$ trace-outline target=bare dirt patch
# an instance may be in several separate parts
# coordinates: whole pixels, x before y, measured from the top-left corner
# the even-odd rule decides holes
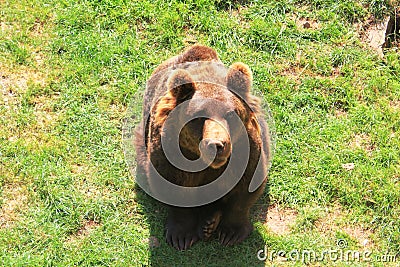
[[[89,220],[85,221],[82,227],[77,231],[76,235],[79,236],[86,236],[90,234],[96,228],[101,225],[99,223],[92,220]]]
[[[13,27],[14,26],[10,23],[6,23],[8,22],[1,21],[0,24],[0,28],[3,33],[10,32],[14,30]],[[1,0],[0,2],[1,4]]]
[[[360,225],[345,223],[346,219],[345,217],[346,213],[338,206],[334,206],[327,211],[326,212],[323,217],[322,217],[315,222],[316,229],[320,232],[327,235],[331,235],[338,231],[343,232],[350,236],[353,240],[357,241],[358,245],[362,247],[370,248],[374,246],[373,238],[373,231],[367,228]]]
[[[344,163],[346,164],[342,164],[342,168],[348,171],[350,171],[354,169],[355,168],[355,164],[353,163]]]
[[[78,190],[85,198],[90,199],[96,199],[108,194],[108,190],[105,189],[100,191],[99,187],[94,184],[93,179],[96,175],[96,170],[91,167],[84,164],[78,163],[71,163],[71,168],[70,170],[72,175],[74,175],[76,181],[75,186]]]
[[[0,87],[2,99],[0,97],[0,102],[10,102],[12,97],[9,92],[13,92],[15,96],[17,93],[24,93],[30,84],[37,86],[45,87],[47,85],[48,77],[48,70],[43,69],[45,61],[45,56],[41,50],[41,47],[33,47],[22,43],[21,46],[25,47],[29,54],[29,61],[34,66],[28,66],[16,64],[9,62],[0,62]],[[44,22],[37,20],[31,30],[31,32],[36,33],[31,37],[34,39],[45,37],[49,40],[50,36],[44,36],[45,32],[43,29]],[[4,30],[14,31],[15,24],[9,23],[1,22],[1,29]]]
[[[372,19],[370,19],[366,21],[365,25],[360,25],[359,28],[360,35],[362,40],[366,43],[373,49],[377,52],[380,57],[384,56],[383,52],[382,47],[385,42],[386,36],[386,32],[387,24],[389,20],[389,18],[387,18],[383,21],[375,21]]]
[[[110,193],[107,190],[101,191],[95,186],[93,185],[84,185],[86,186],[81,186],[83,187],[78,190],[89,199],[96,199],[106,195]]]
[[[77,175],[84,173],[85,168],[86,167],[78,163],[74,164],[72,164],[71,167],[71,172],[74,174],[79,174]]]
[[[378,20],[373,17],[371,17],[364,22],[359,24],[356,24],[356,28],[362,41],[368,44],[368,46],[377,51],[378,55],[382,58],[384,57],[384,53],[383,49],[386,48],[398,45],[400,44],[399,40],[397,40],[396,35],[399,36],[400,14],[399,16],[400,10],[398,6],[393,14],[381,20]]]
[[[296,26],[299,31],[310,30],[317,30],[321,28],[321,27],[320,23],[316,20],[308,17],[303,17],[296,14],[287,14],[288,18],[294,22]],[[307,10],[305,9],[307,8],[303,7],[304,10]]]
[[[389,106],[393,109],[397,111],[400,111],[400,100],[393,100],[395,101],[390,101]]]
[[[53,124],[58,121],[59,114],[53,111],[53,105],[59,96],[58,93],[51,92],[50,94],[43,92],[38,94],[34,92],[38,96],[33,96],[25,97],[32,93],[30,90],[39,90],[48,86],[49,80],[49,75],[46,70],[41,68],[45,57],[39,52],[35,55],[36,67],[17,65],[6,66],[6,63],[0,63],[0,103],[7,111],[3,115],[10,123],[3,133],[10,139],[17,139],[23,137],[27,144],[29,140],[34,142],[31,144],[43,144],[47,130],[55,125]],[[34,117],[24,129],[20,128],[15,122],[15,118],[21,113],[21,101],[27,98],[34,107],[33,113]]]
[[[43,87],[46,86],[47,75],[39,71],[23,66],[21,66],[17,69],[11,71],[0,63],[0,88],[1,92],[0,97],[0,104],[4,104],[7,109],[17,108],[14,106],[19,102],[18,98],[20,94],[24,93],[27,89],[29,84],[31,83],[35,85]]]
[[[285,76],[293,80],[298,84],[300,84],[303,77],[306,77],[318,79],[328,79],[332,81],[333,81],[338,77],[340,76],[340,71],[338,68],[332,69],[331,73],[325,76],[316,73],[311,70],[308,65],[304,66],[300,66],[296,64],[284,69],[281,73],[281,75]]]
[[[95,181],[98,177],[98,170],[96,166],[88,165],[83,162],[70,162],[70,170],[71,174],[74,178],[75,183],[74,184],[75,187],[85,199],[90,200],[94,200],[102,198],[103,199],[108,199],[112,197],[112,192],[107,187],[102,187]]]
[[[33,104],[35,105],[34,110],[34,114],[36,118],[37,124],[40,129],[48,129],[48,128],[53,126],[53,125],[58,119],[59,115],[60,114],[53,111],[52,103],[54,103],[59,97],[59,93],[55,93],[57,94],[47,95],[42,95],[38,96],[33,99]]]
[[[2,198],[2,202],[0,210],[0,226],[3,227],[8,228],[12,226],[14,222],[18,221],[20,217],[20,213],[27,207],[27,194],[26,189],[19,185],[7,184],[3,186]]]
[[[294,80],[297,84],[301,84],[301,77],[309,77],[319,79],[328,79],[333,81],[341,75],[341,67],[333,67],[329,73],[322,75],[315,72],[309,62],[306,65],[302,60],[303,55],[300,51],[296,56],[296,61],[288,65],[282,66],[282,70],[280,72],[281,75],[285,76]],[[312,64],[316,65],[316,60],[314,58],[314,63],[310,63]]]
[[[318,21],[307,18],[295,18],[295,22],[297,27],[299,30],[304,29],[308,29],[315,30],[320,29],[320,25],[318,22]]]
[[[340,109],[336,109],[338,110],[335,110],[334,114],[336,118],[347,118],[347,114],[348,115],[346,111]]]
[[[375,149],[375,146],[371,140],[371,137],[368,135],[363,133],[361,134],[355,134],[350,144],[350,147],[354,149],[361,149],[367,152],[367,153],[370,157],[372,153]]]
[[[298,66],[299,65],[294,65],[284,69],[281,73],[282,75],[292,79],[293,80],[298,84],[300,84],[300,77],[304,72],[306,69],[306,68]]]
[[[42,37],[44,35],[45,31],[45,25],[46,21],[41,20],[38,18],[37,17],[33,25],[30,29],[30,33],[32,37]]]
[[[291,227],[295,222],[297,217],[297,213],[298,212],[293,209],[286,208],[282,209],[277,205],[271,205],[273,206],[269,206],[267,211],[262,211],[266,213],[265,219],[263,223],[265,225],[274,233],[278,235],[285,235],[290,233]]]
[[[99,106],[106,111],[111,121],[112,120],[121,120],[121,114],[125,114],[126,110],[126,108],[124,105],[116,103],[100,103]]]
[[[87,220],[85,221],[84,221],[82,226],[78,229],[76,233],[68,237],[67,241],[68,243],[72,243],[80,241],[84,239],[91,234],[94,230],[100,226],[100,224],[99,223],[92,220]]]

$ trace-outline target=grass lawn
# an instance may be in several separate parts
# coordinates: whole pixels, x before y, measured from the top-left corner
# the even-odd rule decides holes
[[[304,261],[313,266],[400,266],[400,51],[398,47],[387,48],[383,58],[366,42],[365,21],[384,18],[391,7],[386,1],[285,0],[251,1],[194,0],[182,1],[142,0],[54,1],[34,0],[28,1],[0,0],[0,262],[2,266],[268,266],[301,266]],[[215,48],[225,64],[241,61],[249,65],[253,71],[255,89],[269,105],[275,120],[277,143],[267,191],[254,208],[253,219],[255,230],[245,242],[233,247],[223,247],[215,240],[200,242],[187,251],[179,252],[167,245],[164,239],[164,222],[166,214],[162,207],[138,188],[125,162],[122,143],[123,120],[134,96],[143,91],[145,81],[158,64],[196,42]],[[323,251],[339,250],[338,258],[326,256],[322,259],[301,260],[304,251],[314,251],[320,258]],[[340,251],[361,252],[360,260],[340,258]],[[256,255],[261,250],[268,257],[260,261]],[[141,107],[136,100],[133,108]]]

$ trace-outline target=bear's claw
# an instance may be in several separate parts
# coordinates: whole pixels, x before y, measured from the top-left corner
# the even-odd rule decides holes
[[[218,238],[221,244],[225,246],[228,246],[240,243],[245,239],[246,239],[253,229],[252,225],[250,224],[245,224],[243,225],[221,225],[218,229]]]
[[[178,250],[185,250],[190,248],[193,244],[199,240],[199,238],[197,234],[187,233],[186,234],[170,233],[172,232],[167,230],[166,240],[168,244]]]

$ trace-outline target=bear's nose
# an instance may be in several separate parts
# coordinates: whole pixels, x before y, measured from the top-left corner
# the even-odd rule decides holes
[[[207,144],[207,150],[210,151],[216,151],[217,155],[219,155],[223,154],[224,151],[226,146],[226,142],[221,141],[217,140],[209,140],[209,142]]]

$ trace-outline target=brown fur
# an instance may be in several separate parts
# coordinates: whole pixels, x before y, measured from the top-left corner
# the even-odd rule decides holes
[[[225,169],[233,146],[240,148],[242,139],[249,136],[250,158],[242,163],[247,165],[243,176],[238,183],[230,192],[220,199],[204,206],[189,208],[170,207],[167,223],[167,242],[178,249],[186,249],[200,239],[207,239],[215,230],[218,234],[220,241],[224,246],[238,243],[245,239],[252,229],[249,219],[249,209],[263,192],[266,180],[267,164],[269,157],[269,137],[260,135],[267,132],[267,126],[262,117],[259,99],[251,95],[252,77],[250,69],[243,63],[234,63],[227,72],[213,49],[198,44],[189,48],[185,52],[162,63],[152,74],[147,84],[143,108],[144,120],[136,135],[138,174],[143,175],[147,178],[150,191],[157,190],[152,185],[152,173],[149,163],[167,180],[180,186],[200,186],[211,182],[219,177]],[[217,159],[206,169],[195,173],[179,170],[169,163],[161,146],[161,136],[168,136],[178,122],[174,121],[166,123],[169,114],[178,105],[186,100],[190,100],[185,112],[192,114],[203,113],[205,118],[196,120],[185,125],[179,135],[179,143],[181,151],[186,158],[193,160],[200,158],[199,143],[201,149],[219,149]],[[262,172],[265,176],[261,187],[252,193],[248,192],[249,185],[259,160],[262,160]],[[234,112],[246,127],[244,131],[232,124],[228,116]],[[221,101],[221,105],[209,104],[206,99],[213,99]]]

